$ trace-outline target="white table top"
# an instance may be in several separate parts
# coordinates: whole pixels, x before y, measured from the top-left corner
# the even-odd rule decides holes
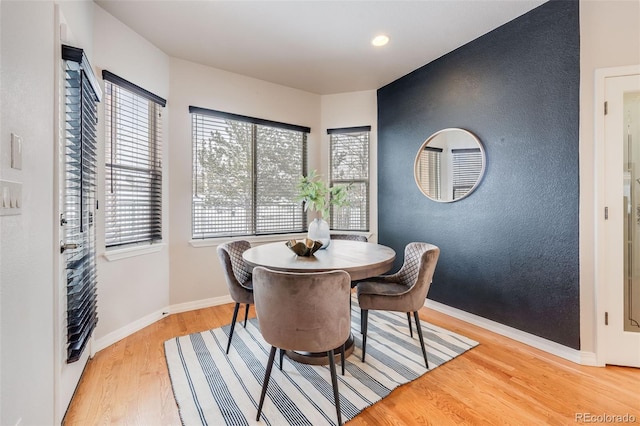
[[[335,270],[344,270],[350,274],[352,281],[360,280],[382,274],[390,270],[396,257],[394,249],[379,244],[345,240],[331,240],[330,245],[325,249],[319,250],[309,257],[298,256],[286,246],[285,241],[278,242],[255,246],[244,252],[243,257],[246,263],[252,267],[262,266],[275,270],[291,272],[319,272]]]

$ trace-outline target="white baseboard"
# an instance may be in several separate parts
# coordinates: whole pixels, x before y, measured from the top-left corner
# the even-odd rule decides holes
[[[593,366],[598,366],[596,354],[592,352],[583,352],[502,324],[443,304],[432,300],[427,299],[425,303],[426,307],[461,320],[478,326],[500,335],[504,336],[578,364]],[[171,305],[163,309],[156,311],[102,337],[92,341],[92,354],[93,354],[146,327],[161,319],[167,314],[173,314],[220,305],[233,302],[230,295]]]
[[[604,367],[605,365],[601,363],[598,362],[596,353],[594,352],[590,352],[582,351],[580,352],[581,356],[581,362],[580,362],[582,365]]]
[[[93,341],[92,352],[94,354],[128,336],[146,327],[163,318],[165,310],[161,309],[145,316],[114,331],[105,335],[105,336],[98,338]]]
[[[509,338],[578,364],[588,365],[597,366],[595,353],[587,352],[583,352],[528,333],[502,324],[432,300],[427,299],[425,303],[426,307],[483,328],[495,333]]]
[[[152,324],[166,316],[168,314],[172,314],[210,307],[233,302],[230,295],[205,299],[195,301],[171,305],[163,309],[156,311],[141,318],[102,337],[92,340],[92,356],[99,351],[140,330]]]
[[[182,303],[169,306],[167,310],[171,314],[179,313],[199,309],[215,306],[234,302],[230,295],[225,295],[227,296],[223,296],[212,298],[203,299],[195,301]]]

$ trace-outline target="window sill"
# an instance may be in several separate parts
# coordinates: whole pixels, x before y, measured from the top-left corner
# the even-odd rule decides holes
[[[283,241],[294,239],[301,239],[306,238],[307,233],[297,233],[295,234],[282,234],[258,236],[245,236],[229,237],[213,238],[190,240],[189,243],[192,247],[197,248],[217,246],[226,242],[237,240],[245,240],[251,243],[263,243]]]
[[[293,239],[297,239],[297,240],[306,238],[307,233],[297,233],[295,234],[283,234],[259,236],[247,236],[227,237],[213,238],[190,240],[188,244],[195,248],[214,247],[229,241],[240,240],[245,240],[251,243],[258,243],[256,244],[283,241],[287,241]],[[369,240],[373,234],[370,232],[335,232],[338,233],[365,235]]]
[[[132,247],[110,250],[104,252],[103,257],[110,261],[115,261],[127,258],[145,255],[158,252],[162,250],[165,246],[165,243],[156,243],[147,245]]]

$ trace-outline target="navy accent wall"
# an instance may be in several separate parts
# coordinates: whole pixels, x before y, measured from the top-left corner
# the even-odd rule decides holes
[[[579,1],[551,1],[378,90],[379,242],[394,248],[399,255],[395,267],[400,267],[404,246],[410,241],[424,241],[438,245],[442,251],[428,298],[579,350],[579,171],[578,167],[579,91]],[[423,196],[414,182],[413,165],[418,149],[432,133],[447,127],[460,127],[475,133],[485,146],[488,164],[483,181],[469,197],[455,203],[437,203]]]

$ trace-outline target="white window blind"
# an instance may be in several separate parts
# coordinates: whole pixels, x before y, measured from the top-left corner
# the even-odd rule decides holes
[[[165,100],[107,71],[102,71],[105,83],[106,138],[105,207],[105,243],[107,247],[114,247],[162,240],[162,160],[161,151],[162,129],[162,109],[166,104]]]
[[[303,232],[306,228],[306,221],[301,202],[296,201],[297,195],[296,185],[302,175],[306,173],[306,144],[309,128],[191,106],[190,111],[192,115],[193,169],[192,235],[194,239],[228,236],[240,236]]]
[[[441,199],[442,186],[441,183],[441,159],[442,149],[438,148],[425,147],[422,151],[420,155],[418,164],[419,168],[418,172],[421,185],[427,192],[430,197],[437,199]]]
[[[327,132],[330,136],[330,185],[350,185],[348,196],[349,202],[347,206],[331,208],[330,217],[330,228],[336,230],[369,231],[369,152],[370,126],[334,129],[328,129]]]
[[[482,169],[482,154],[480,149],[474,148],[469,149],[452,149],[453,163],[453,200],[461,198],[470,191],[479,179]]]

